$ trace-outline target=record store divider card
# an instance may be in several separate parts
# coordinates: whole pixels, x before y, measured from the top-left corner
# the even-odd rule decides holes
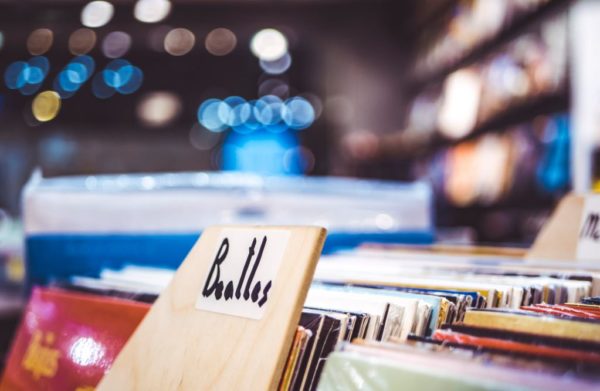
[[[325,238],[325,229],[317,227],[265,227],[223,226],[206,229],[175,274],[169,286],[165,289],[127,343],[98,387],[99,390],[265,390],[275,389],[278,385],[300,316],[302,308]]]
[[[585,199],[579,227],[579,236],[577,248],[577,259],[581,261],[596,261],[600,262],[600,195],[588,195]]]

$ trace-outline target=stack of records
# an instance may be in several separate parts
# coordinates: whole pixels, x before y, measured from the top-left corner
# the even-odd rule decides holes
[[[499,255],[487,255],[483,252],[410,251],[378,247],[322,256],[311,285],[279,385],[279,390],[340,390],[417,388],[422,389],[558,389],[597,389],[600,384],[600,297],[600,272],[591,268],[584,269],[573,263],[526,263],[515,253],[504,251]],[[55,282],[59,287],[80,295],[117,297],[121,300],[152,303],[172,278],[173,271],[130,266],[117,270],[104,270],[99,278],[81,276]]]

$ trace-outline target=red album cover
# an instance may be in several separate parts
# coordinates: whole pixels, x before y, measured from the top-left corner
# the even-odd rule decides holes
[[[14,341],[0,386],[1,391],[61,390],[88,391],[93,390],[104,374],[110,367],[119,352],[149,309],[150,305],[127,300],[88,294],[77,293],[51,288],[34,288]]]
[[[583,309],[574,308],[569,306],[559,305],[539,304],[531,306],[522,306],[521,309],[522,310],[553,315],[572,318],[593,319],[600,320],[600,313],[591,311],[587,311]]]
[[[596,353],[542,345],[538,345],[521,342],[511,341],[494,338],[482,337],[478,337],[460,333],[444,330],[436,330],[432,337],[435,340],[470,346],[492,349],[509,352],[521,353],[557,359],[573,360],[600,365],[600,354]]]

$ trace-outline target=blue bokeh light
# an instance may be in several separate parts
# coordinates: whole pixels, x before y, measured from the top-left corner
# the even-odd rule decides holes
[[[36,66],[28,66],[24,71],[24,76],[27,84],[39,84],[43,81],[44,77],[44,73],[42,69]]]
[[[88,77],[88,73],[86,67],[82,64],[77,62],[69,63],[61,73],[64,73],[69,82],[79,85],[85,82]]]
[[[261,124],[266,125],[274,125],[278,123],[282,120],[284,113],[285,107],[282,101],[279,97],[272,95],[267,95],[260,98],[256,103],[254,107],[254,112],[257,119]]]
[[[135,92],[141,87],[143,80],[143,73],[140,68],[134,66],[126,60],[122,59],[117,59],[110,62],[102,72],[104,82],[107,86],[111,87],[121,94],[130,94]]]
[[[290,128],[299,130],[309,127],[315,121],[315,112],[313,107],[306,99],[299,97],[295,97],[288,99],[285,103],[286,109],[284,112],[283,118],[285,122]]]
[[[131,64],[127,60],[121,59],[117,59],[112,61],[107,65],[102,73],[104,78],[104,82],[110,87],[117,88],[123,85],[128,82],[128,76],[130,76],[132,72],[131,69]]]
[[[287,71],[290,67],[292,63],[292,59],[290,54],[286,53],[285,55],[278,59],[273,61],[267,61],[263,59],[259,60],[260,67],[268,74],[277,75],[281,74]]]
[[[60,73],[55,79],[53,83],[53,90],[57,92],[61,98],[62,99],[67,99],[73,96],[77,90],[74,90],[68,91],[64,89],[60,81]]]
[[[48,59],[44,56],[34,56],[36,57],[32,57],[28,62],[29,67],[37,67],[42,73],[44,78],[46,77],[50,69],[50,64]]]
[[[224,123],[231,127],[237,127],[242,125],[249,120],[250,116],[252,113],[252,106],[244,99],[238,96],[231,96],[227,98],[222,101],[227,104],[228,108],[220,110],[221,115],[225,115],[221,119]]]
[[[197,112],[198,122],[207,129],[213,132],[221,132],[227,129],[228,125],[225,121],[229,116],[229,112],[231,109],[227,103],[217,99],[208,99],[201,104]]]
[[[81,83],[75,80],[79,80],[79,76],[76,76],[76,72],[68,70],[62,70],[57,77],[59,83],[62,90],[69,92],[75,92],[80,89]]]
[[[80,77],[82,78],[83,82],[87,81],[91,77],[95,70],[95,62],[91,56],[85,55],[75,57],[70,63],[73,68],[77,70]],[[82,65],[85,69],[85,74],[81,67]]]
[[[25,95],[30,95],[36,92],[40,87],[48,73],[50,68],[50,64],[47,58],[43,56],[37,56],[31,58],[28,62],[18,61],[11,63],[7,68],[4,75],[5,84],[10,89],[14,89],[18,90]]]
[[[26,62],[22,61],[15,61],[8,66],[5,72],[4,77],[5,83],[8,89],[18,89],[22,87],[26,84],[26,77],[25,73],[29,66]]]
[[[54,89],[62,99],[66,99],[72,97],[91,76],[95,69],[95,62],[90,56],[84,55],[82,56],[78,56],[71,60],[58,74],[53,84]]]
[[[116,88],[118,92],[125,95],[133,93],[138,90],[141,86],[143,81],[143,73],[139,67],[133,66],[126,66],[121,68],[118,72],[121,81],[127,80]]]
[[[296,130],[308,128],[315,121],[315,111],[311,104],[305,99],[300,97],[294,97],[284,102],[276,95],[266,95],[257,100],[247,102],[244,98],[237,96],[231,96],[221,100],[213,98],[205,100],[200,106],[197,112],[198,122],[207,129],[218,133],[230,128],[235,132],[243,135],[251,133],[262,129],[272,133],[282,133],[292,129]],[[109,84],[119,80],[118,76],[110,75]]]

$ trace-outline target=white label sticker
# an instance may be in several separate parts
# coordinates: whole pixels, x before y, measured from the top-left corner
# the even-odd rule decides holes
[[[586,198],[579,228],[579,236],[577,250],[577,259],[583,261],[596,261],[600,260],[600,196],[590,196]]]
[[[261,319],[268,304],[275,280],[289,240],[290,231],[283,229],[256,229],[226,228],[221,231],[209,268],[206,272],[196,303],[196,309],[255,319]]]

